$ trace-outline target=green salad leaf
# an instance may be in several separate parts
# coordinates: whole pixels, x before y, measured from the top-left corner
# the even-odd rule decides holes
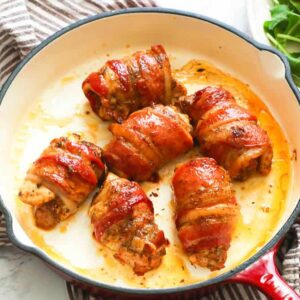
[[[299,1],[295,0],[291,0],[290,2],[294,7],[299,14],[300,12],[300,1],[298,0]]]
[[[300,0],[273,0],[274,5],[270,12],[271,12],[271,20],[265,21],[264,25],[264,29],[267,36],[270,42],[279,50],[286,55],[290,64],[294,81],[300,87]]]

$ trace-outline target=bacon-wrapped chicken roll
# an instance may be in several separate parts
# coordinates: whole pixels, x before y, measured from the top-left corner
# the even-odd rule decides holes
[[[131,114],[128,119],[121,124],[114,123],[109,127],[114,137],[112,141],[104,147],[104,158],[109,168],[122,177],[133,179],[138,181],[149,180],[161,166],[189,150],[193,145],[193,140],[190,133],[191,127],[187,116],[180,114],[174,107],[159,105],[152,107],[148,107]]]
[[[270,173],[273,154],[270,140],[265,130],[260,127],[257,122],[257,118],[246,109],[238,105],[232,95],[227,91],[220,87],[207,87],[190,96],[181,98],[179,102],[181,107],[192,119],[196,125],[195,135],[199,139],[200,145],[205,154],[216,159],[216,161],[229,171],[231,178],[240,180],[244,180],[252,173],[256,171],[263,175]]]
[[[121,262],[130,266],[137,275],[142,275],[147,272],[156,268],[160,265],[162,258],[166,253],[165,247],[169,244],[165,238],[163,233],[154,222],[154,213],[152,203],[146,195],[138,183],[129,181],[126,179],[120,178],[110,172],[99,193],[95,198],[90,209],[90,215],[94,230],[94,236],[97,241],[107,247],[114,253],[114,257]]]
[[[206,267],[213,271],[223,268],[227,257],[227,250],[229,248],[238,213],[238,209],[230,181],[230,178],[226,170],[219,166],[213,158],[197,158],[186,163],[178,167],[175,171],[172,182],[177,208],[176,224],[178,231],[179,238],[191,262],[202,267]]]
[[[90,193],[94,190],[105,171],[105,167],[101,159],[101,149],[94,144],[81,140],[79,135],[74,134],[69,138],[63,137],[52,140],[49,146],[43,152],[40,157],[36,160],[28,171],[24,182],[20,190],[19,195],[20,199],[33,207],[34,217],[36,225],[43,229],[51,229],[58,223],[76,212],[79,206],[86,200]]]
[[[82,84],[83,91],[89,101],[94,112],[103,120],[113,120],[120,122],[128,117],[130,113],[147,106],[154,104],[170,104],[173,99],[186,94],[186,89],[181,85],[172,77],[170,63],[167,55],[164,49],[161,45],[152,46],[150,50],[135,52],[132,56],[123,58],[119,60],[110,60],[97,72],[91,73]]]

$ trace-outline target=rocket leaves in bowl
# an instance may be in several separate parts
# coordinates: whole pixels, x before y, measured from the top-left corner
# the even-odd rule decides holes
[[[300,0],[273,0],[274,5],[271,10],[271,20],[265,21],[264,25],[264,29],[267,36],[270,42],[279,50],[286,55],[289,61],[295,83],[300,86]]]

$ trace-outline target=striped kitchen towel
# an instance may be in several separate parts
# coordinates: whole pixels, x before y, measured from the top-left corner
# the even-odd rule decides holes
[[[12,244],[10,242],[6,233],[6,229],[5,220],[0,210],[0,247],[3,246],[11,246]]]
[[[18,62],[33,48],[50,35],[71,23],[81,19],[99,13],[119,9],[134,7],[139,7],[156,6],[153,0],[118,0],[114,1],[108,0],[19,0],[0,0],[0,86],[10,74]]]
[[[84,0],[0,0],[0,87],[7,78],[19,61],[33,48],[50,35],[71,23],[78,20],[98,13],[122,8],[156,6],[154,0]],[[278,258],[279,264],[282,268],[282,272],[284,277],[290,285],[300,294],[299,268],[300,264],[300,225],[298,220],[293,226],[286,238]],[[217,290],[209,296],[201,299],[243,300],[266,299],[258,290],[248,286],[237,284],[231,284]],[[70,299],[74,300],[85,299],[90,300],[101,299],[101,297],[95,297],[77,287],[67,283],[67,289]],[[4,218],[0,211],[0,246],[11,246],[6,234]]]

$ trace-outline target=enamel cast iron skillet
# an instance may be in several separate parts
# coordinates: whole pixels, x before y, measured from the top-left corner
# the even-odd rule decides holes
[[[46,254],[29,240],[16,218],[16,210],[10,188],[9,167],[9,156],[14,133],[18,125],[18,121],[31,100],[38,97],[38,91],[44,89],[47,83],[64,69],[67,70],[76,64],[80,64],[81,60],[108,46],[112,49],[117,49],[129,43],[141,49],[146,49],[152,44],[162,43],[168,51],[177,53],[177,64],[182,65],[192,58],[206,59],[222,69],[228,70],[236,77],[250,84],[251,88],[262,98],[282,128],[290,144],[290,149],[300,150],[300,137],[298,130],[300,115],[300,95],[291,78],[290,68],[285,57],[272,48],[259,44],[235,29],[212,19],[194,14],[167,9],[135,9],[123,10],[97,15],[72,24],[50,37],[30,53],[17,67],[2,88],[0,95],[0,123],[1,151],[0,160],[1,170],[0,179],[1,197],[0,206],[6,217],[8,234],[12,242],[18,247],[39,257],[56,270],[68,280],[103,295],[115,295],[140,299],[145,297],[154,298],[188,298],[194,294],[204,294],[220,284],[231,282],[242,282],[255,285],[273,299],[299,299],[298,295],[283,281],[274,264],[274,259],[279,243],[300,212],[299,196],[300,195],[300,161],[293,162],[292,182],[284,212],[272,237],[262,248],[246,261],[228,272],[208,280],[194,284],[175,288],[159,289],[138,289],[121,287],[92,280],[62,265]]]

